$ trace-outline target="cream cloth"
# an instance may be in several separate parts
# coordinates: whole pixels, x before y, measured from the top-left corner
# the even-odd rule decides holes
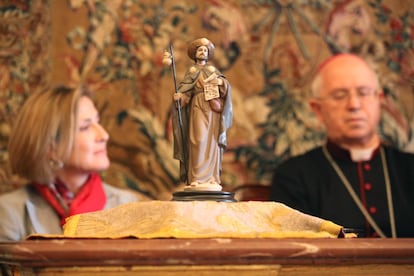
[[[342,227],[332,222],[302,213],[278,202],[260,202],[256,201],[231,203],[208,201],[148,201],[142,202],[128,203],[111,209],[75,215],[68,218],[64,227],[64,237],[101,238],[121,238],[125,237],[148,238],[290,238],[337,237],[341,231]]]

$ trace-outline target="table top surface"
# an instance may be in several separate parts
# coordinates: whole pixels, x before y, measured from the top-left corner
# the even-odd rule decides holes
[[[77,265],[81,266],[94,265],[159,265],[200,264],[204,265],[225,264],[315,264],[321,263],[328,264],[346,263],[351,264],[380,264],[384,263],[395,264],[414,264],[414,238],[394,239],[381,239],[365,238],[343,239],[318,238],[310,239],[205,239],[73,239],[35,239],[16,242],[8,242],[0,243],[0,263],[4,263],[31,266],[42,266],[50,264],[57,266]]]

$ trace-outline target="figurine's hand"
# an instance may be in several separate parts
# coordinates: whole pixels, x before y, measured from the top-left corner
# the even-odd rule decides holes
[[[174,93],[173,96],[174,101],[177,101],[181,99],[183,95],[181,94],[183,93]]]

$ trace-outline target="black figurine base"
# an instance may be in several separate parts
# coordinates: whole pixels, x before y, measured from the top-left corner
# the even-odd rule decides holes
[[[230,192],[218,191],[201,191],[199,190],[195,191],[185,190],[187,191],[182,191],[173,193],[173,201],[206,201],[227,202],[237,202],[237,201],[234,197],[234,193]]]

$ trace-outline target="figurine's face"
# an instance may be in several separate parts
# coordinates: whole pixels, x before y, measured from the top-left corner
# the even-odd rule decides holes
[[[195,56],[197,60],[207,60],[208,58],[208,48],[205,46],[201,46],[199,47],[198,47],[196,51]]]

